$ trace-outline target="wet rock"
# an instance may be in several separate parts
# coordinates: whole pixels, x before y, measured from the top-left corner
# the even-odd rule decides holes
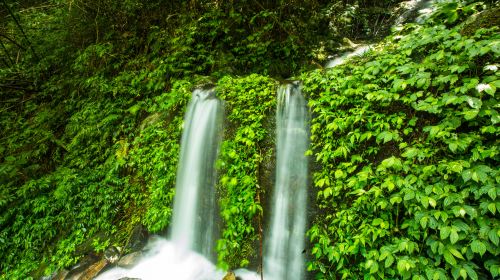
[[[136,225],[133,229],[128,239],[127,244],[125,247],[125,251],[128,252],[133,252],[142,250],[146,245],[148,240],[149,234],[145,227],[141,225]]]
[[[395,23],[397,25],[403,24],[409,22],[416,20],[419,16],[419,11],[425,8],[430,6],[431,1],[427,0],[410,0],[408,1],[404,1],[398,4],[395,8],[391,13],[391,15],[396,15],[397,17]]]
[[[39,278],[41,280],[53,280],[56,275],[56,273],[54,273],[48,276],[44,276]]]
[[[148,116],[142,121],[140,125],[140,129],[141,131],[145,129],[145,128],[158,122],[163,118],[161,117],[163,117],[161,113],[155,113]]]
[[[478,29],[483,28],[490,28],[496,26],[500,26],[500,17],[498,16],[500,12],[500,7],[489,9],[477,14],[472,16],[466,23],[462,29],[460,34],[467,36],[472,36]]]
[[[120,251],[117,247],[113,246],[110,246],[105,250],[104,255],[105,258],[108,262],[113,264],[117,262],[120,258]]]
[[[236,280],[236,274],[235,276],[234,272],[230,271],[226,274],[222,280]]]
[[[346,46],[351,49],[355,49],[359,47],[361,45],[353,43],[349,38],[345,37],[342,39],[342,43]]]
[[[88,255],[84,257],[77,263],[77,264],[72,267],[71,268],[68,273],[61,278],[58,279],[62,280],[74,280],[79,279],[79,278],[83,272],[84,271],[99,260],[96,255]],[[54,278],[57,279],[59,278]]]
[[[140,252],[135,252],[124,256],[118,261],[117,266],[125,268],[129,268],[133,267],[142,257],[144,255]]]
[[[97,262],[92,265],[86,270],[82,273],[78,279],[79,280],[91,280],[97,276],[108,264],[108,260],[104,259]]]
[[[56,272],[49,276],[42,277],[41,280],[62,280],[66,279],[67,274],[68,276],[69,271],[67,270],[61,270],[63,271]]]

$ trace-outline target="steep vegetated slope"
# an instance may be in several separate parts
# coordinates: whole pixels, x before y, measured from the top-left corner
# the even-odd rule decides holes
[[[137,224],[151,232],[163,233],[168,229],[184,110],[194,85],[216,82],[222,98],[226,100],[228,123],[219,163],[220,174],[221,216],[225,226],[218,246],[220,266],[228,269],[246,265],[260,253],[256,245],[264,217],[259,171],[272,152],[260,149],[272,134],[264,123],[274,109],[277,79],[300,74],[313,112],[311,156],[322,168],[313,176],[319,211],[308,234],[312,241],[310,269],[323,279],[395,278],[436,279],[466,278],[479,279],[498,275],[499,204],[498,147],[498,28],[492,28],[495,19],[464,25],[466,18],[488,5],[457,2],[442,5],[426,25],[408,25],[369,54],[332,70],[307,72],[326,59],[325,53],[334,52],[342,38],[365,39],[385,35],[384,26],[396,17],[388,12],[398,1],[147,1],[51,1],[2,1],[0,35],[0,221],[0,279],[26,279],[71,266],[87,253],[99,254],[110,245],[123,246]]]
[[[465,26],[459,13],[467,13],[477,5],[461,7],[456,2],[442,7],[425,26],[411,24],[387,39],[368,55],[327,72],[317,71],[304,74],[304,90],[309,93],[311,108],[314,114],[312,125],[312,154],[322,169],[313,176],[320,212],[308,233],[314,245],[309,269],[316,270],[320,279],[491,279],[500,275],[500,223],[499,122],[497,89],[500,85],[499,75],[500,39],[498,26],[491,28],[479,28],[467,36],[461,33]]]

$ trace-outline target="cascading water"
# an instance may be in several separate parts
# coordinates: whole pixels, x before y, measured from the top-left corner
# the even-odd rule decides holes
[[[415,22],[422,23],[430,14],[433,10],[433,3],[437,0],[409,0],[401,3],[400,9],[406,10],[395,21],[394,29],[398,29],[402,28],[402,24],[406,22],[414,17]],[[373,49],[373,45],[358,45],[353,51],[347,52],[341,55],[330,60],[325,64],[325,68],[332,68],[344,63],[347,60],[353,57],[361,56]]]
[[[370,51],[371,47],[370,45],[363,45],[358,47],[354,50],[355,51],[345,53],[341,56],[331,60],[325,65],[325,68],[332,68],[343,63],[346,59],[348,59],[352,57],[360,56]]]
[[[217,208],[215,194],[215,164],[220,138],[222,123],[222,102],[215,97],[215,90],[194,90],[185,118],[185,125],[182,137],[180,159],[177,175],[171,235],[171,241],[158,238],[149,243],[146,255],[133,267],[128,269],[118,267],[110,270],[99,276],[97,280],[114,280],[124,278],[138,278],[142,280],[174,279],[179,280],[207,280],[222,279],[224,273],[217,270],[210,260],[214,260],[215,253],[213,248],[216,238],[216,228]]]
[[[213,245],[215,241],[215,219],[217,215],[217,208],[215,194],[215,164],[220,138],[222,115],[222,108],[221,101],[216,98],[214,90],[207,90],[195,89],[192,99],[185,117],[185,125],[182,138],[181,146],[180,163],[178,169],[176,183],[176,194],[174,200],[173,217],[171,239],[178,246],[183,249],[197,251],[214,262],[215,256]]]
[[[266,252],[264,260],[264,271],[266,279],[279,280],[299,280],[304,278],[304,259],[303,254],[305,237],[307,193],[307,182],[308,166],[305,154],[308,147],[308,115],[305,98],[303,97],[298,83],[292,83],[281,87],[278,92],[277,127],[277,152],[276,179],[271,210],[272,216],[270,226],[270,234],[266,239]]]

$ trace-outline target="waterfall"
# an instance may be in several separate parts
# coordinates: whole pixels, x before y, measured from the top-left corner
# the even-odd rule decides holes
[[[305,154],[308,147],[309,132],[307,123],[308,117],[306,102],[302,95],[298,82],[281,86],[278,92],[277,125],[277,152],[276,179],[271,210],[270,236],[266,236],[266,252],[264,260],[264,272],[267,279],[278,280],[299,280],[304,278],[304,248],[306,221],[307,185],[308,164]]]
[[[171,235],[171,240],[166,240],[158,237],[151,239],[143,256],[133,267],[129,268],[116,267],[100,275],[96,280],[111,280],[131,278],[146,280],[169,279],[184,280],[208,280],[221,279],[224,275],[223,271],[218,271],[213,263],[215,256],[214,244],[217,238],[216,220],[218,216],[215,194],[215,163],[221,138],[223,110],[221,101],[215,97],[214,89],[209,90],[195,89],[185,116],[181,146],[180,159],[177,174]]]
[[[371,50],[371,45],[363,45],[358,47],[354,50],[355,51],[345,53],[339,57],[333,59],[328,62],[325,66],[325,68],[332,68],[343,63],[346,60],[352,57],[360,56],[366,53]]]
[[[174,202],[171,240],[178,246],[183,249],[196,251],[211,260],[215,261],[215,254],[213,246],[215,242],[215,221],[218,209],[215,196],[215,164],[220,138],[222,115],[222,105],[220,100],[215,97],[214,89],[209,90],[195,89],[185,117],[185,125],[182,137],[180,159],[176,182],[176,191]]]

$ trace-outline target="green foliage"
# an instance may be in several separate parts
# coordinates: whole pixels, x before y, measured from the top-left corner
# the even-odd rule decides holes
[[[101,64],[95,73],[78,72],[81,76],[72,80],[79,82],[72,86],[71,97],[80,96],[60,102],[59,97],[52,100],[35,98],[14,106],[8,104],[1,109],[0,120],[3,129],[9,136],[1,139],[0,184],[0,234],[1,279],[26,279],[37,267],[46,267],[45,273],[75,264],[79,258],[93,250],[99,252],[109,244],[123,245],[135,224],[142,223],[152,232],[157,232],[165,229],[169,221],[175,178],[183,111],[190,94],[191,83],[186,81],[176,81],[169,92],[165,92],[161,86],[156,91],[160,93],[155,97],[134,100],[142,91],[151,90],[149,84],[141,82],[133,86],[124,83],[126,71],[113,80],[106,76],[106,64]],[[89,239],[103,235],[105,239],[87,245]],[[114,91],[120,81],[120,88],[136,92],[131,96],[128,92]],[[95,50],[103,57],[107,49],[96,46]],[[48,86],[40,95],[47,96],[54,90]],[[91,55],[83,60],[81,55],[75,64],[90,60]],[[154,76],[155,70],[148,73]]]
[[[260,196],[263,191],[259,186],[259,176],[258,171],[265,152],[260,149],[260,144],[265,138],[270,136],[263,125],[263,121],[276,106],[276,84],[272,79],[254,74],[241,78],[225,77],[218,82],[218,96],[226,101],[227,118],[229,122],[227,126],[225,140],[221,146],[219,166],[221,170],[221,178],[218,188],[221,194],[220,204],[224,227],[221,238],[218,242],[217,246],[219,266],[224,269],[243,267],[249,265],[249,258],[256,253],[254,242],[259,238],[258,223],[257,219],[261,219],[263,210],[260,201]]]
[[[170,217],[183,114],[193,84],[204,74],[221,79],[218,84],[220,95],[227,102],[229,123],[220,155],[221,179],[219,185],[224,231],[218,245],[219,265],[224,268],[246,266],[255,252],[263,210],[260,200],[263,191],[259,186],[259,164],[270,155],[258,148],[269,133],[262,124],[274,109],[276,84],[270,78],[254,75],[239,78],[223,77],[228,74],[260,73],[284,78],[310,67],[318,49],[334,52],[341,37],[366,38],[379,33],[392,17],[386,10],[401,1],[148,1],[53,0],[47,1],[6,1],[13,13],[0,9],[0,212],[0,279],[30,279],[76,263],[83,254],[102,251],[107,245],[123,245],[134,225],[143,224],[153,233],[166,230]],[[304,89],[309,92],[315,116],[312,126],[313,150],[322,168],[314,177],[321,212],[309,233],[315,247],[309,268],[318,272],[318,278],[461,278],[477,279],[498,276],[499,211],[498,136],[498,29],[480,29],[464,37],[460,32],[462,18],[486,7],[475,1],[444,3],[431,20],[436,26],[409,26],[383,48],[348,67],[304,74]]]
[[[187,102],[191,94],[190,90],[191,84],[183,80],[174,84],[173,91],[157,96],[147,104],[148,112],[152,114],[143,120],[140,126],[140,135],[133,140],[129,161],[127,165],[135,175],[134,181],[146,189],[134,194],[138,205],[134,206],[134,210],[145,211],[142,223],[152,232],[158,232],[165,229],[169,223],[173,205],[174,188],[180,144],[183,115]]]
[[[500,183],[498,143],[499,126],[497,89],[500,84],[497,63],[500,55],[498,28],[477,30],[473,36],[467,37],[460,34],[461,26],[458,20],[451,18],[449,27],[442,25],[427,26],[409,25],[401,33],[389,38],[373,52],[348,64],[323,72],[317,71],[303,75],[304,89],[310,96],[310,105],[315,115],[311,125],[313,152],[322,169],[314,174],[314,184],[317,188],[317,200],[320,213],[308,233],[313,244],[312,259],[307,268],[317,272],[317,279],[487,279],[499,276],[499,246],[500,226],[498,208],[500,204]],[[451,12],[442,10],[438,15]]]

